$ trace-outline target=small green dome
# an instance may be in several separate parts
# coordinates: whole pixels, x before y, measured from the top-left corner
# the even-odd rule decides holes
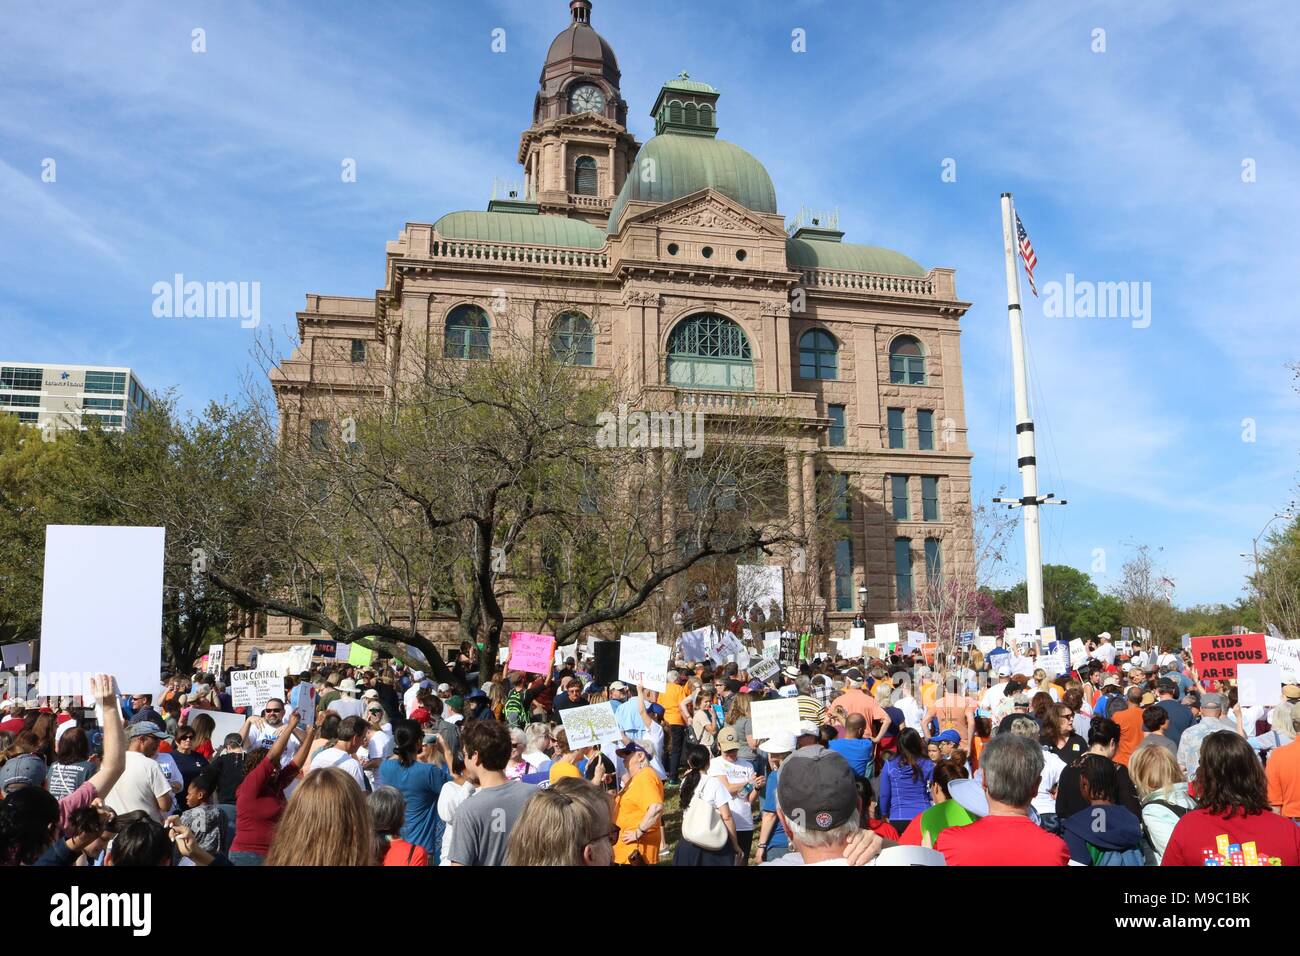
[[[706,83],[690,79],[685,73],[678,77],[665,83],[662,88],[687,92],[717,94],[719,90]]]
[[[669,132],[652,138],[642,146],[611,211],[608,232],[616,232],[625,206],[632,201],[667,203],[705,188],[713,188],[749,209],[764,213],[777,213],[775,189],[769,174],[757,159],[739,146],[708,136],[682,135]]]
[[[815,268],[890,275],[924,277],[928,272],[911,258],[890,249],[832,241],[801,238],[791,238],[786,241],[788,265],[794,269],[811,269]]]
[[[509,242],[586,249],[600,249],[606,245],[606,236],[601,230],[583,221],[554,215],[534,215],[515,213],[472,211],[463,211],[446,214],[433,224],[434,230],[444,238],[499,242]]]

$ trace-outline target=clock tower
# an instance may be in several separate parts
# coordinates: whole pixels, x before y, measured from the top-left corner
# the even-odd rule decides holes
[[[571,24],[552,42],[540,76],[540,88],[535,98],[533,125],[522,134],[518,158],[525,171],[527,199],[536,203],[543,214],[561,214],[603,227],[640,146],[626,128],[627,103],[622,99],[619,86],[621,76],[612,47],[591,27],[591,0],[570,0]]]

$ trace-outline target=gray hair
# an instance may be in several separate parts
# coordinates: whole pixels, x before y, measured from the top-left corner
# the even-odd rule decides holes
[[[540,752],[542,748],[538,745],[544,740],[553,739],[553,734],[549,725],[545,723],[530,723],[525,730],[526,740],[525,752]]]
[[[403,795],[397,788],[385,785],[376,788],[367,798],[367,803],[373,822],[373,827],[376,833],[395,836],[399,833],[404,823],[405,811],[405,803]]]
[[[791,836],[800,846],[810,849],[817,849],[845,844],[860,827],[858,817],[856,813],[847,821],[839,826],[825,831],[807,828],[802,812],[787,816],[782,808],[782,815]],[[779,795],[777,801],[778,808],[780,808]]]
[[[1037,792],[1045,764],[1041,746],[1035,741],[1015,733],[1004,733],[991,738],[981,754],[980,763],[984,773],[984,785],[990,799],[1019,808],[1028,807]]]
[[[811,682],[807,676],[801,676],[795,679],[795,685],[799,694],[804,695],[808,695],[811,686]]]

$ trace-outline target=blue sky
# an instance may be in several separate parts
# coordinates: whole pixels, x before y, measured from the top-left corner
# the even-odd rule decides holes
[[[959,295],[975,304],[962,321],[966,396],[978,499],[1017,486],[998,196],[1012,190],[1040,257],[1038,280],[1151,283],[1150,327],[1137,329],[1129,319],[1047,318],[1031,297],[1026,311],[1042,488],[1072,502],[1044,513],[1044,559],[1093,571],[1095,549],[1105,550],[1104,587],[1115,579],[1131,541],[1159,546],[1179,604],[1237,598],[1252,536],[1296,495],[1300,415],[1287,364],[1300,358],[1293,285],[1297,268],[1300,7],[1275,3],[1195,3],[727,2],[595,0],[593,24],[617,50],[634,133],[650,136],[649,108],[660,84],[683,69],[721,89],[720,134],[756,153],[773,175],[782,212],[837,206],[848,240],[898,249],[925,264],[956,268]],[[17,7],[0,21],[0,358],[131,365],[149,387],[177,386],[186,407],[240,392],[245,376],[260,379],[251,333],[234,320],[154,318],[151,287],[180,271],[189,279],[261,282],[263,327],[284,355],[306,292],[369,296],[382,281],[384,246],[404,224],[486,204],[494,178],[519,179],[516,155],[549,41],[569,22],[565,0],[97,3],[69,2]],[[357,183],[340,181],[343,159],[357,160]],[[205,30],[207,53],[191,52],[193,29]],[[491,52],[493,29],[505,29],[506,52]],[[807,52],[791,50],[794,29],[806,30]],[[55,182],[40,180],[45,158],[56,160]],[[940,180],[947,159],[956,160],[956,182]],[[1241,181],[1245,159],[1255,161],[1256,182]],[[1092,52],[1096,28],[1105,30],[1105,53]],[[1243,419],[1254,420],[1255,441],[1243,441]]]

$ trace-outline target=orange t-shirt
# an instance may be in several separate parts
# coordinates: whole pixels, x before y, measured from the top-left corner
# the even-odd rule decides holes
[[[1131,756],[1140,744],[1143,738],[1143,712],[1142,708],[1130,705],[1127,709],[1111,716],[1119,727],[1121,732],[1118,749],[1114,759],[1119,764],[1127,766]]]
[[[427,866],[428,860],[427,852],[423,847],[411,844],[401,839],[392,839],[383,861],[383,866],[416,867]]]
[[[658,702],[664,709],[664,722],[671,725],[685,726],[685,720],[681,714],[680,705],[686,694],[686,686],[675,683],[670,683],[663,692],[659,693]]]
[[[1268,782],[1268,802],[1274,806],[1281,806],[1281,815],[1295,819],[1300,819],[1300,737],[1291,743],[1271,751],[1266,767],[1266,774]]]
[[[657,865],[662,830],[658,823],[635,843],[622,842],[622,834],[634,832],[640,825],[651,805],[664,803],[664,790],[662,781],[653,769],[646,767],[637,773],[617,799],[615,821],[620,831],[620,838],[614,849],[614,864],[627,864],[634,850],[640,850],[645,862],[650,865]]]

